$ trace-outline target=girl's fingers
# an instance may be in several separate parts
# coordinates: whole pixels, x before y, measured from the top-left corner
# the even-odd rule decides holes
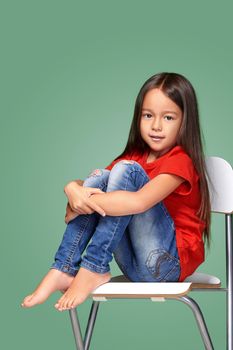
[[[83,205],[84,214],[92,214],[94,212],[98,212],[102,217],[103,215],[104,214],[105,214],[104,210],[100,207],[94,203],[89,201],[88,201],[86,205],[84,207]]]
[[[96,193],[97,194],[101,193],[105,193],[105,192],[98,188],[89,188],[87,192],[88,193],[88,197],[92,196],[90,195]]]
[[[83,209],[77,208],[72,208],[72,211],[80,215],[82,214],[86,214],[86,213]]]
[[[80,215],[85,214],[86,214],[86,211],[81,209],[75,209],[74,211],[78,214]]]
[[[89,207],[90,208],[97,212],[102,216],[106,216],[106,214],[103,209],[96,204],[92,202],[89,201],[88,205]]]

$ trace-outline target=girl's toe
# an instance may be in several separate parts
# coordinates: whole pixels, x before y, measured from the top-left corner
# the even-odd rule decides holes
[[[65,310],[69,308],[69,299],[67,299],[64,304],[63,307]]]
[[[23,304],[29,302],[31,299],[33,295],[33,294],[26,296],[23,301]]]
[[[62,310],[64,309],[66,301],[65,297],[63,300],[59,301],[59,309]]]
[[[63,294],[58,301],[60,303],[62,303],[65,299],[66,295],[65,297],[65,294]]]
[[[62,311],[63,311],[67,310],[67,306],[65,305],[62,306]]]
[[[60,311],[62,311],[62,305],[60,304],[59,303],[57,309]]]
[[[59,299],[55,305],[55,308],[60,309],[62,304],[62,301]]]
[[[67,307],[66,308],[66,303],[63,303],[61,306],[61,311],[65,311]]]
[[[61,306],[63,303],[65,299],[65,295],[64,295],[57,301],[56,305],[59,306]]]
[[[72,306],[74,301],[72,298],[67,304],[67,308],[69,308],[69,310]]]

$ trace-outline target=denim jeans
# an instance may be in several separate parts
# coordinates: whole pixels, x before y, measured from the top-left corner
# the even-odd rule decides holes
[[[119,216],[113,216],[107,215],[103,218],[99,213],[85,214],[79,215],[68,223],[61,243],[55,255],[54,262],[51,267],[57,269],[75,276],[80,266],[97,273],[105,273],[110,271],[109,263],[111,262],[114,256],[116,262],[123,273],[130,281],[137,282],[167,282],[178,281],[180,273],[180,261],[176,245],[175,227],[172,219],[163,203],[159,202],[148,210],[138,214]],[[83,186],[99,188],[105,192],[123,190],[135,192],[145,185],[150,179],[140,164],[135,161],[121,160],[113,166],[112,170],[102,169],[95,169],[84,181]],[[86,254],[82,255],[86,248]]]

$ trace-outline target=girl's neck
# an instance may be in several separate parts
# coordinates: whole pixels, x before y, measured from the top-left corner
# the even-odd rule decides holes
[[[146,163],[150,163],[155,161],[158,157],[152,154],[151,151],[149,151],[146,159]]]
[[[160,158],[166,154],[170,151],[175,147],[178,145],[175,145],[175,146],[169,149],[164,152],[157,152],[157,153],[150,150],[147,151],[146,160],[146,164],[152,163],[153,162]]]

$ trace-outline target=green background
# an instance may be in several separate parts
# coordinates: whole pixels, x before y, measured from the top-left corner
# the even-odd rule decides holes
[[[1,2],[0,15],[1,50],[1,208],[2,219],[1,230],[1,257],[2,275],[1,298],[1,329],[0,348],[5,349],[75,349],[68,312],[59,313],[53,306],[60,294],[55,294],[44,304],[31,309],[22,309],[19,302],[32,291],[47,271],[65,229],[64,217],[67,200],[63,192],[64,185],[73,179],[84,179],[93,168],[107,166],[123,149],[126,143],[136,97],[141,86],[151,75],[164,71],[176,72],[185,75],[192,83],[197,93],[202,127],[205,138],[205,151],[207,155],[221,156],[233,164],[232,145],[232,83],[233,79],[232,18],[232,1],[213,2],[209,1],[172,1],[168,2],[148,1],[98,1],[12,0]],[[204,348],[191,310],[181,302],[171,301],[158,303],[147,300],[114,300],[101,303],[90,349],[160,349],[199,350]],[[204,314],[215,348],[221,350],[225,348],[225,294],[193,292],[189,295],[199,302]],[[213,240],[212,247],[198,271],[214,274],[220,278],[225,287],[225,256],[224,217],[214,217],[212,234]],[[78,309],[84,332],[91,302],[89,298]],[[113,276],[121,273],[116,263],[112,260],[111,269]]]

